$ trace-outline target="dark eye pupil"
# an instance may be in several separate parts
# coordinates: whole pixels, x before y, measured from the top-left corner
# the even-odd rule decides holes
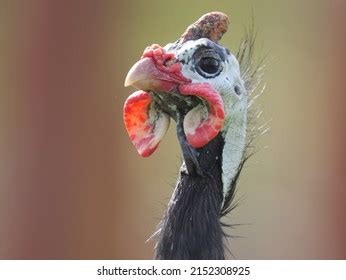
[[[207,58],[203,58],[199,61],[199,65],[200,69],[206,73],[211,74],[213,74],[217,72],[219,68],[219,61],[213,58],[205,57]]]

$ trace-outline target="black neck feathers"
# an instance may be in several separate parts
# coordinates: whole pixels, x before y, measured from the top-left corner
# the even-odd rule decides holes
[[[221,133],[203,148],[198,149],[198,159],[201,169],[205,171],[203,176],[199,175],[195,173],[191,175],[187,173],[183,163],[177,183],[176,187],[169,203],[168,208],[159,226],[159,230],[157,234],[157,239],[155,259],[224,259],[223,233],[220,222],[222,202],[223,201],[221,172],[222,154],[224,143]]]

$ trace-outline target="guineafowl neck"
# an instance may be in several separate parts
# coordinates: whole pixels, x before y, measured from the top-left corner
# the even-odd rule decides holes
[[[160,224],[157,235],[158,239],[156,246],[156,259],[224,259],[223,233],[219,219],[223,200],[221,170],[223,139],[220,133],[214,140],[204,147],[198,150],[199,154],[199,162],[203,170],[207,171],[205,175],[201,176],[196,174],[188,174],[184,164],[182,165],[176,187],[169,203],[168,208]]]

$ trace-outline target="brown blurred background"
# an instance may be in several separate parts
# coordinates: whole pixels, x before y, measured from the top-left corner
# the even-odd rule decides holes
[[[153,242],[145,242],[154,230],[170,196],[180,162],[180,153],[173,129],[171,129],[155,154],[147,159],[140,158],[127,137],[122,120],[122,107],[126,97],[134,90],[123,87],[124,77],[131,66],[140,56],[145,46],[155,43],[164,44],[176,40],[189,24],[206,12],[220,10],[231,16],[231,26],[221,43],[235,52],[246,26],[250,25],[252,10],[258,31],[258,56],[268,53],[265,92],[259,101],[264,112],[264,121],[270,120],[271,132],[258,139],[259,152],[249,161],[240,181],[237,197],[243,202],[228,218],[229,222],[247,224],[230,231],[245,238],[229,240],[232,253],[239,259],[302,259],[309,258],[346,259],[346,167],[345,56],[345,1],[269,1],[65,1],[38,0],[28,1],[0,1],[0,259],[148,259],[152,257]]]

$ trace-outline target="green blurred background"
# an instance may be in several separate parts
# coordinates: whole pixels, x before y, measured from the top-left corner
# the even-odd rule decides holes
[[[164,45],[177,39],[187,26],[206,12],[217,10],[225,12],[231,19],[231,27],[220,43],[235,51],[253,12],[258,32],[258,56],[267,54],[266,89],[259,101],[264,113],[263,120],[269,122],[272,131],[257,140],[259,152],[249,161],[241,177],[237,197],[242,202],[229,217],[228,222],[245,224],[228,232],[244,237],[229,240],[231,250],[237,259],[302,259],[309,258],[346,259],[346,148],[345,109],[346,101],[344,61],[345,57],[345,1],[269,1],[53,1],[49,0],[11,1],[0,0],[0,258],[21,259],[148,259],[152,257],[154,243],[146,240],[154,230],[170,197],[180,163],[180,153],[173,126],[155,154],[147,159],[140,158],[131,144],[123,125],[122,108],[124,101],[133,90],[122,86],[128,70],[141,55],[145,47],[153,43]]]

